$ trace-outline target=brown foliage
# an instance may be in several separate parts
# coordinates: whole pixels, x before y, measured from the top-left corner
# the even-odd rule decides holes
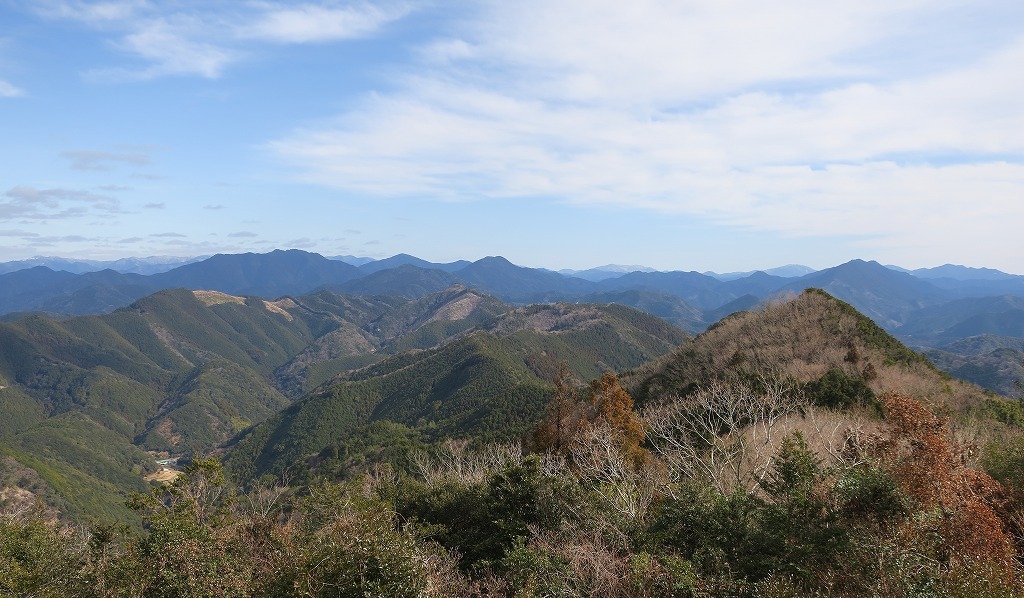
[[[920,402],[905,395],[891,393],[881,397],[891,427],[889,437],[879,442],[874,450],[877,458],[884,464],[897,481],[902,491],[916,503],[915,511],[927,515],[908,521],[903,530],[906,540],[926,545],[928,538],[938,538],[934,545],[937,557],[953,565],[964,565],[980,559],[988,560],[1000,566],[1005,574],[1010,574],[1014,551],[1000,514],[1005,492],[1000,483],[983,472],[968,469],[950,441],[945,420],[936,416]]]
[[[650,453],[640,446],[645,437],[645,427],[643,421],[633,409],[633,399],[620,384],[618,379],[614,374],[604,373],[599,380],[594,380],[590,385],[588,399],[594,413],[589,425],[604,426],[613,431],[623,451],[638,467],[650,460]]]

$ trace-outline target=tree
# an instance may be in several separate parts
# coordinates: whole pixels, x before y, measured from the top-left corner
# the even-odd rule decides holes
[[[552,452],[558,454],[566,454],[569,444],[581,426],[583,415],[573,377],[566,362],[562,361],[553,383],[555,388],[551,398],[545,409],[545,414],[538,423],[531,437],[531,448],[538,452]]]
[[[649,435],[657,453],[666,460],[672,481],[697,481],[709,484],[723,494],[729,494],[738,489],[751,492],[757,488],[771,466],[777,442],[783,431],[782,419],[802,407],[804,401],[798,396],[789,392],[780,384],[764,383],[761,392],[741,383],[727,384],[715,381],[684,398],[671,397],[646,410],[644,415],[649,427]]]
[[[937,417],[922,403],[905,395],[891,393],[880,397],[890,426],[889,436],[873,448],[876,458],[885,464],[902,490],[913,502],[912,507],[918,514],[906,528],[906,540],[920,546],[930,546],[936,558],[945,563],[968,567],[978,560],[994,564],[1008,574],[1012,570],[1014,550],[999,515],[999,508],[1005,492],[1001,484],[985,473],[967,468],[949,440],[945,420]]]

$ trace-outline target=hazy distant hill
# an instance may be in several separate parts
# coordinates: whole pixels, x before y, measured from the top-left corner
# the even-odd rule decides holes
[[[897,330],[900,335],[916,343],[934,346],[951,342],[959,339],[981,335],[996,335],[1010,337],[1024,338],[1024,297],[1008,296],[960,299],[922,309],[911,315],[905,324]]]
[[[124,274],[108,270],[77,275],[61,271],[53,271],[44,265],[0,275],[0,309],[3,313],[36,311],[61,313],[73,315],[107,312],[127,304],[161,288],[148,277],[135,274]]]
[[[576,298],[575,301],[581,303],[616,304],[628,306],[656,316],[691,334],[695,334],[705,329],[709,324],[703,311],[673,294],[658,291],[636,290],[625,290],[623,291],[609,291],[593,293]]]
[[[895,271],[872,261],[854,260],[844,264],[807,275],[784,285],[782,289],[799,292],[807,288],[821,288],[834,296],[852,304],[859,310],[882,326],[891,329],[898,327],[916,310],[953,299],[950,293],[912,275]]]
[[[593,282],[597,282],[608,279],[618,277],[631,272],[656,272],[656,269],[637,265],[622,265],[610,264],[603,266],[597,267],[585,270],[559,270],[558,273],[579,278]]]
[[[999,336],[990,334],[985,334],[961,339],[940,347],[925,349],[925,354],[939,367],[954,376],[1011,397],[1024,398],[1024,356],[1024,338]]]
[[[803,265],[795,264],[791,264],[758,271],[719,273],[709,271],[703,273],[709,276],[725,281],[748,277],[758,272],[762,272],[770,275],[785,278],[793,278],[807,275],[815,272],[815,269]]]
[[[166,256],[155,256],[143,258],[125,258],[114,260],[80,260],[55,257],[40,257],[3,263],[0,263],[0,274],[41,266],[57,271],[65,271],[70,273],[79,274],[109,269],[122,273],[131,273],[147,275],[167,271],[179,266],[205,259],[209,256],[187,258]]]
[[[930,268],[922,268],[909,271],[915,276],[926,279],[949,279],[965,281],[970,280],[1011,280],[1024,278],[1020,276],[1006,273],[1001,271],[989,268],[976,268],[951,264],[946,264],[941,266]]]
[[[950,265],[910,272],[859,260],[791,279],[770,272],[790,274],[808,269],[802,266],[789,266],[763,271],[711,276],[694,272],[611,272],[618,267],[609,266],[586,271],[602,281],[586,280],[542,269],[519,267],[500,257],[489,257],[473,262],[432,263],[407,254],[366,262],[360,267],[299,250],[255,254],[221,255],[150,276],[104,271],[78,275],[41,268],[27,269],[0,275],[0,315],[31,312],[72,315],[108,312],[163,288],[185,288],[215,290],[236,295],[254,295],[272,299],[283,296],[297,296],[323,288],[350,294],[419,298],[457,283],[517,304],[549,301],[602,301],[630,305],[665,318],[690,331],[698,332],[739,308],[747,308],[780,293],[797,293],[808,287],[822,288],[856,307],[891,332],[903,335],[914,343],[931,336],[943,342],[980,333],[1002,333],[1009,326],[1013,335],[1017,325],[1014,314],[987,314],[960,327],[938,326],[923,310],[966,298],[977,301],[1003,295],[1024,297],[1024,278],[993,270]]]
[[[493,294],[507,301],[529,302],[547,294],[554,294],[564,296],[583,294],[595,290],[593,283],[548,271],[517,266],[502,257],[486,257],[470,264],[454,272],[464,284]]]
[[[295,295],[304,294],[330,284],[339,284],[363,275],[357,267],[339,261],[329,260],[317,254],[296,250],[278,250],[265,254],[216,255],[204,261],[183,266],[162,274],[155,275],[151,278],[162,288],[210,289],[237,295],[253,295],[272,299],[288,294]]]
[[[618,291],[630,289],[650,290],[671,293],[702,309],[714,308],[730,301],[745,293],[737,293],[724,286],[722,282],[712,277],[695,272],[633,272],[620,277],[599,282],[599,289],[606,291]]]
[[[409,265],[425,269],[429,269],[440,270],[446,272],[454,272],[468,266],[471,262],[464,260],[448,263],[434,263],[406,254],[398,254],[387,258],[368,262],[359,266],[362,272],[369,274],[392,268]]]

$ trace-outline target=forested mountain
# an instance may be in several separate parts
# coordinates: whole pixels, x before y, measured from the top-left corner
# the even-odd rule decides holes
[[[902,336],[922,345],[939,345],[974,336],[987,334],[1024,338],[1024,297],[1003,296],[960,299],[922,309],[914,313],[899,330]]]
[[[520,267],[499,256],[491,256],[474,262],[454,273],[467,285],[487,291],[505,299],[516,302],[527,302],[540,299],[546,296],[562,297],[585,293],[594,288],[591,282],[544,270]]]
[[[339,261],[329,260],[317,254],[296,250],[277,250],[266,254],[217,255],[201,262],[185,265],[165,273],[154,275],[151,279],[161,288],[172,288],[209,289],[237,295],[254,295],[269,299],[274,299],[287,294],[298,295],[316,290],[327,284],[338,284],[362,275],[357,267]]]
[[[374,271],[365,276],[337,285],[328,285],[328,288],[342,294],[375,295],[395,295],[411,298],[416,298],[439,291],[459,282],[460,278],[448,272],[436,269],[430,269],[410,264],[406,264]]]
[[[230,470],[244,478],[270,473],[280,474],[290,466],[295,476],[303,465],[336,442],[348,439],[354,431],[377,422],[389,422],[428,441],[452,437],[482,440],[518,439],[540,415],[551,392],[551,381],[564,361],[579,378],[590,379],[604,371],[622,371],[666,354],[685,340],[685,335],[658,319],[625,307],[559,304],[530,306],[505,313],[464,338],[428,351],[401,353],[372,366],[347,373],[242,436],[230,449],[226,462]]]
[[[53,499],[76,515],[125,515],[119,491],[144,489],[143,473],[154,470],[153,454],[197,455],[206,453],[249,426],[269,418],[306,392],[340,373],[367,366],[395,354],[433,348],[476,328],[487,328],[512,308],[495,299],[459,286],[421,298],[342,296],[327,291],[273,302],[214,291],[163,290],[112,313],[57,321],[36,315],[0,325],[0,407],[5,415],[0,424],[0,452],[36,471]],[[559,322],[588,322],[588,333],[562,332],[555,341],[536,341],[553,354],[543,358],[531,353],[529,359],[539,363],[564,354],[586,372],[633,366],[670,350],[683,339],[682,333],[647,315],[624,308],[594,308],[567,306]],[[612,341],[627,319],[642,328],[628,333],[629,341]],[[534,376],[538,389],[547,384]],[[552,336],[552,330],[532,334]]]

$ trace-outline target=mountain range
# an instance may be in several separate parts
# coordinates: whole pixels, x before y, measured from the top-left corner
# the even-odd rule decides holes
[[[561,301],[588,303],[615,303],[643,310],[695,335],[731,312],[748,309],[775,296],[798,293],[807,288],[821,288],[848,303],[912,346],[952,353],[987,372],[975,378],[1004,393],[1011,380],[992,371],[991,359],[958,352],[957,341],[981,334],[1024,338],[1019,322],[1024,321],[1024,277],[989,269],[949,265],[911,271],[859,259],[817,272],[796,264],[766,271],[722,274],[677,271],[661,272],[640,267],[611,265],[569,275],[548,270],[517,266],[497,255],[470,262],[433,263],[404,253],[373,262],[349,256],[333,259],[298,250],[276,251],[264,254],[223,254],[148,275],[108,270],[77,273],[36,266],[0,274],[0,319],[13,320],[33,311],[55,317],[107,313],[162,289],[187,288],[274,299],[324,290],[350,295],[420,298],[459,283],[513,304]]]

